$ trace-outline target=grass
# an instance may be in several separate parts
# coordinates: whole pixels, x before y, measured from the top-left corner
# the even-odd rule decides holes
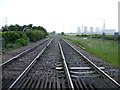
[[[85,48],[86,48],[86,50],[102,59],[103,60],[119,68],[120,68],[118,61],[118,47],[120,47],[120,42],[118,45],[118,41],[111,40],[97,39],[93,39],[87,38],[89,39],[83,39],[79,37],[71,36],[63,36],[63,38],[69,40],[74,43],[80,45]]]

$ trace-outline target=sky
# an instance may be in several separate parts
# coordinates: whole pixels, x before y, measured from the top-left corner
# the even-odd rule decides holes
[[[63,32],[68,33],[73,32],[73,33],[77,32],[77,28],[80,27],[84,26],[91,27],[91,26],[95,28],[98,27],[102,29],[103,25],[103,21],[105,20],[106,25],[106,29],[114,29],[118,30],[118,3],[120,0],[0,0],[0,28],[6,24],[5,21],[6,21],[5,18],[7,18],[7,23],[8,25],[13,24],[25,25],[32,24],[35,26],[43,26],[49,32],[55,31],[58,33]]]

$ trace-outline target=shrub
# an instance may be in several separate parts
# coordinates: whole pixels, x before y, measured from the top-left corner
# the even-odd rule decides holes
[[[6,47],[7,49],[15,47],[14,46],[14,44],[10,43],[6,45]]]
[[[11,31],[13,32],[10,31],[2,33],[2,37],[5,39],[6,43],[14,43],[15,39],[18,38],[19,35],[15,35],[18,34],[13,31]],[[17,36],[17,37],[16,38],[16,36]]]
[[[114,39],[114,35],[106,35],[106,39],[109,40],[113,40]]]
[[[78,35],[77,33],[76,37],[80,37],[79,33]]]
[[[10,48],[13,47],[16,42],[17,39],[25,39],[22,41],[27,41],[27,43],[29,39],[28,38],[23,32],[17,31],[8,31],[6,32],[2,32],[2,37],[4,38],[5,42],[5,46],[6,48]],[[24,45],[23,43],[22,45]],[[8,45],[7,46],[7,44],[8,44]]]
[[[29,42],[29,41],[22,38],[21,39],[17,39],[15,42],[15,44],[20,44],[18,45],[24,46],[28,44]]]
[[[31,42],[35,42],[41,39],[46,37],[46,34],[42,31],[35,30],[33,31],[26,31],[25,33]]]
[[[17,31],[6,31],[8,32],[3,32],[2,35],[3,38],[5,39],[6,43],[15,43],[16,39],[22,38],[26,40],[28,40],[28,38],[23,32]]]
[[[102,37],[102,35],[100,34],[95,34],[93,35],[88,35],[93,37],[91,38],[97,38],[101,39]],[[104,39],[110,40],[114,40],[114,35],[106,35],[106,38]]]
[[[64,32],[61,32],[61,35],[64,35]]]
[[[95,35],[88,35],[93,37],[91,38],[102,38],[102,35],[98,34],[93,34]]]
[[[82,34],[81,37],[88,37],[88,35],[84,34]]]
[[[18,47],[27,45],[29,42],[30,41],[31,42],[35,42],[41,39],[46,37],[46,33],[42,31],[38,30],[33,30],[35,31],[28,31],[24,32],[18,31],[10,31],[2,32],[2,38],[4,38],[5,42],[5,48],[9,48],[7,49],[12,48],[17,48]]]

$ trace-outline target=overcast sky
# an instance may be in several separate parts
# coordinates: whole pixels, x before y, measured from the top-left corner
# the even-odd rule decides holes
[[[7,23],[8,25],[13,24],[25,25],[32,24],[38,26],[42,26],[47,29],[48,32],[54,31],[59,32],[63,32],[61,31],[68,32],[77,32],[77,27],[81,27],[82,25],[90,27],[90,26],[103,28],[103,21],[105,18],[106,25],[106,29],[118,29],[118,1],[120,1],[120,0],[0,0],[0,26],[1,28],[4,24],[5,26],[5,18],[7,18]]]

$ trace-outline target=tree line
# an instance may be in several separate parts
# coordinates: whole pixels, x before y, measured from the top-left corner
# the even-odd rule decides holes
[[[46,37],[48,34],[46,29],[41,26],[33,26],[32,24],[26,25],[21,26],[17,24],[13,25],[7,26],[2,27],[2,32],[0,32],[1,35],[2,33],[2,37],[3,43],[5,45],[3,45],[5,49],[17,48],[23,46],[24,46],[30,43],[31,42],[35,42],[40,40],[44,38],[46,38]]]
[[[3,28],[2,26],[2,32],[7,31],[23,31],[36,30],[40,30],[46,33],[47,35],[47,30],[41,26],[33,26],[33,24],[26,25],[20,26],[19,24],[15,24],[15,25],[6,26],[6,24]]]

